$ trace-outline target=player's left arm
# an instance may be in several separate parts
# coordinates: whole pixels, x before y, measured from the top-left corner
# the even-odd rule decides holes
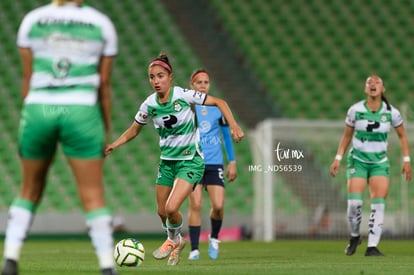
[[[229,181],[230,182],[234,181],[236,179],[237,175],[237,171],[235,155],[233,144],[231,137],[230,130],[228,126],[225,121],[223,121],[221,127],[224,144],[224,147],[227,155],[228,163],[226,169],[226,174]]]
[[[409,147],[407,135],[405,129],[405,128],[402,124],[396,127],[395,128],[395,129],[400,141],[401,150],[404,157],[403,158],[403,164],[402,173],[407,181],[410,181],[412,177],[412,172],[411,165],[409,157],[410,157],[409,151]]]
[[[244,136],[244,132],[243,131],[237,123],[233,115],[231,110],[228,105],[226,101],[222,99],[208,95],[205,99],[204,104],[205,105],[213,106],[217,106],[220,110],[224,117],[228,123],[230,128],[230,132],[235,142],[239,142]]]

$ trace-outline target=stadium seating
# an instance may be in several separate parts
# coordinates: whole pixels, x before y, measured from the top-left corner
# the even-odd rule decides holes
[[[411,13],[413,9],[407,2],[370,0],[366,1],[267,1],[211,0],[210,3],[224,27],[243,55],[264,84],[276,103],[281,106],[284,116],[288,118],[329,119],[342,120],[349,105],[364,97],[363,90],[365,78],[373,72],[382,76],[387,84],[387,95],[392,103],[397,106],[403,102],[413,102],[413,85],[410,75],[414,68],[411,58],[412,44],[407,38],[413,33],[408,26],[413,26]],[[146,67],[149,61],[162,51],[170,55],[175,73],[175,80],[178,85],[187,86],[189,76],[194,69],[202,65],[176,26],[160,1],[147,1],[125,0],[116,2],[109,0],[87,0],[88,4],[108,13],[115,23],[119,34],[119,54],[115,64],[113,82],[114,118],[112,138],[119,136],[131,123],[139,105],[150,92]],[[0,211],[5,211],[18,190],[20,177],[16,143],[20,106],[20,63],[15,44],[16,32],[20,20],[26,11],[45,2],[44,1],[5,1],[0,12],[1,32],[0,65],[0,107],[2,144],[0,148],[0,176],[3,182],[0,186]],[[153,192],[159,152],[156,133],[149,125],[138,138],[109,157],[105,165],[105,179],[108,201],[115,211],[133,213],[139,211],[154,212],[155,204]],[[76,189],[72,176],[64,158],[59,153],[49,178],[50,184],[39,212],[52,211],[62,212],[79,211]],[[228,186],[226,205],[229,212],[251,214],[253,204],[252,175],[246,167],[253,162],[248,145],[235,145],[239,168],[239,176],[237,182]],[[284,194],[283,199],[276,201],[276,207],[288,213],[297,213],[302,206],[289,189],[280,184],[275,192]],[[399,205],[397,191],[390,189],[390,210]],[[322,155],[320,162],[327,166],[331,156]]]
[[[119,136],[132,122],[139,106],[151,91],[147,75],[147,63],[161,52],[165,52],[170,56],[175,75],[175,83],[187,88],[190,75],[194,69],[202,66],[161,3],[157,1],[144,1],[126,0],[115,3],[109,0],[89,0],[88,4],[108,13],[115,23],[119,36],[119,54],[114,65],[113,88],[113,139]],[[0,51],[2,60],[0,84],[0,115],[2,119],[0,126],[3,141],[0,147],[0,175],[2,179],[0,186],[0,211],[5,211],[17,193],[21,180],[17,150],[17,129],[21,104],[20,89],[20,62],[15,43],[17,29],[21,18],[28,10],[45,3],[43,1],[6,1],[7,9],[0,10],[0,18],[2,25],[0,36],[3,42]],[[149,124],[139,137],[106,159],[105,168],[105,180],[107,201],[115,213],[129,213],[146,212],[156,215],[154,188],[159,156],[158,137],[153,127]],[[60,150],[49,176],[49,182],[43,202],[38,211],[66,213],[80,210],[76,187],[70,170]],[[239,179],[227,188],[229,211],[247,214],[251,212],[251,204],[246,204],[244,200],[252,198],[252,186],[251,175],[244,169],[251,161],[247,140],[244,146],[235,146],[239,165]],[[208,206],[203,209],[208,212]]]
[[[413,67],[409,57],[411,46],[405,38],[410,32],[409,28],[403,27],[411,24],[411,17],[406,13],[411,7],[407,2],[405,6],[398,2],[385,3],[378,1],[350,1],[342,3],[338,1],[327,2],[320,0],[304,3],[300,1],[227,1],[213,0],[211,3],[226,29],[252,66],[258,73],[276,102],[284,102],[285,116],[291,118],[311,118],[342,119],[348,106],[363,97],[364,81],[369,74],[376,73],[383,77],[388,86],[390,100],[397,105],[407,99],[412,99],[413,95],[406,95],[412,86],[407,74]],[[298,107],[306,109],[298,112]],[[367,12],[374,16],[366,17]]]
[[[256,72],[274,98],[275,102],[282,106],[283,115],[288,118],[327,119],[343,120],[348,107],[355,102],[364,98],[363,88],[366,77],[371,74],[378,74],[384,79],[387,87],[387,97],[394,106],[398,107],[405,102],[412,102],[414,95],[411,91],[414,86],[408,73],[413,70],[410,54],[413,44],[406,39],[413,33],[409,26],[413,24],[411,13],[413,9],[409,2],[385,2],[376,0],[364,1],[326,1],[320,0],[304,2],[300,1],[263,1],[211,0],[211,4],[230,37],[239,48],[246,60]],[[387,211],[397,211],[401,206],[399,188],[391,188],[387,206]],[[398,162],[392,166],[391,182],[395,184],[400,182],[399,150],[390,150],[390,158]],[[328,169],[335,147],[327,154],[320,151],[320,145],[310,145],[315,151],[321,164]],[[412,120],[412,111],[408,110],[405,116]],[[341,193],[346,193],[344,188]]]

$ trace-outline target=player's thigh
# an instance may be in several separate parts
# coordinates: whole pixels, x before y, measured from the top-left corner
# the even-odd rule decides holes
[[[21,158],[21,164],[23,175],[22,185],[19,196],[36,204],[39,203],[42,197],[44,189],[46,186],[46,180],[48,171],[50,166],[52,162],[52,159],[29,159]]]
[[[352,177],[347,180],[347,192],[350,193],[358,193],[363,194],[365,190],[367,183],[367,179],[363,178],[356,177]]]
[[[166,215],[165,210],[165,206],[172,189],[172,187],[160,184],[156,184],[156,189],[155,187],[156,193],[157,207],[158,211],[157,209],[159,215],[164,216]]]
[[[217,185],[207,185],[207,189],[209,197],[211,203],[211,207],[215,210],[222,210],[224,207],[225,194],[225,190],[223,186]]]
[[[60,111],[59,106],[38,104],[29,104],[23,106],[19,125],[18,138],[19,153],[22,158],[29,159],[46,160],[52,158],[56,151],[58,139],[59,127]]]
[[[103,156],[105,131],[104,130],[104,125],[101,112],[99,106],[66,106],[66,114],[62,117],[60,133],[60,138],[65,155],[72,158],[82,158],[87,159],[102,158]]]
[[[371,199],[376,198],[385,198],[388,196],[389,186],[389,178],[386,176],[374,176],[370,177],[368,182],[369,184],[370,195]]]
[[[88,211],[103,207],[105,206],[104,198],[103,177],[103,158],[92,159],[88,159],[68,158],[71,167],[75,177],[77,184],[78,191],[81,202],[84,208],[84,210]]]
[[[174,186],[171,191],[165,206],[166,212],[170,214],[178,212],[181,206],[184,201],[191,193],[193,191],[194,185],[185,180],[181,178],[177,178],[174,183]]]

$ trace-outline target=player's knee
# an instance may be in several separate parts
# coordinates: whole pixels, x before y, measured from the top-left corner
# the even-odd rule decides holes
[[[157,212],[160,218],[166,218],[167,214],[166,213],[165,207],[161,207],[159,206],[157,210]]]
[[[212,216],[217,217],[222,217],[224,212],[224,208],[222,207],[213,207],[212,210]]]
[[[200,212],[202,208],[201,203],[197,202],[191,202],[190,207],[190,211],[195,212]]]
[[[167,217],[171,217],[172,216],[179,211],[179,208],[176,206],[169,204],[168,203],[165,207],[165,213]]]

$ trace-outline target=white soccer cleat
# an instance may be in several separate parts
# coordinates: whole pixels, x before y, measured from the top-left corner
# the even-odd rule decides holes
[[[212,239],[209,235],[209,244],[208,253],[210,258],[214,260],[218,258],[219,250],[219,246],[220,240],[213,238]]]
[[[189,255],[188,259],[191,260],[199,260],[200,255],[200,251],[197,249],[193,250],[192,250]]]

